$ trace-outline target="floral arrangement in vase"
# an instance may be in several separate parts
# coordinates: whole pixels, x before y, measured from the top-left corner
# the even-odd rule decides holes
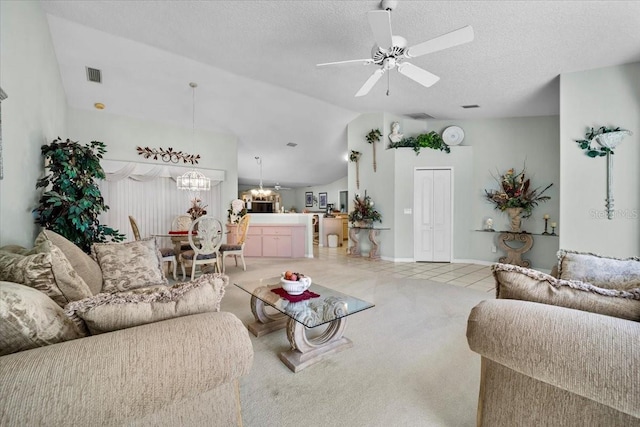
[[[549,184],[540,191],[540,187],[531,188],[531,184],[530,179],[526,177],[525,168],[522,171],[518,172],[511,168],[497,178],[494,177],[499,184],[499,190],[485,190],[485,196],[487,200],[495,204],[495,208],[503,211],[507,211],[512,215],[516,215],[518,220],[516,225],[512,219],[512,231],[519,231],[519,223],[520,213],[522,218],[527,218],[531,216],[532,210],[541,202],[545,202],[551,198],[542,194],[554,184]]]
[[[202,206],[202,202],[200,198],[195,198],[190,202],[192,203],[190,208],[186,211],[191,217],[192,221],[194,221],[200,217],[207,214],[207,211],[204,209],[209,205],[206,205]]]
[[[381,215],[378,211],[374,209],[374,204],[371,200],[370,196],[366,196],[366,192],[364,198],[360,199],[359,195],[356,195],[354,201],[354,208],[349,214],[349,221],[354,224],[361,223],[371,223],[377,221],[382,223]]]
[[[247,214],[247,209],[245,208],[245,204],[243,200],[239,199],[234,199],[230,204],[230,209],[228,209],[228,219],[229,223],[234,224],[239,223],[242,218]]]

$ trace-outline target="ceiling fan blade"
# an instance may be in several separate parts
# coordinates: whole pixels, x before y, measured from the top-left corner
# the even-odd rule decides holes
[[[431,53],[459,45],[470,42],[474,39],[474,33],[471,26],[467,26],[453,31],[425,42],[416,45],[409,48],[405,54],[407,57],[412,58]]]
[[[363,96],[369,93],[369,92],[377,82],[381,78],[385,71],[384,69],[380,68],[375,71],[368,79],[356,94],[355,97]]]
[[[402,74],[409,78],[426,87],[429,87],[436,83],[440,78],[437,76],[427,71],[412,64],[404,62],[398,65],[398,71]]]
[[[368,17],[370,25],[376,43],[381,49],[387,50],[393,46],[390,12],[386,10],[368,11]]]
[[[368,58],[370,59],[364,59],[350,60],[334,62],[324,63],[318,64],[315,66],[320,67],[326,66],[341,65],[346,65],[357,64],[368,65],[374,62],[373,59]]]

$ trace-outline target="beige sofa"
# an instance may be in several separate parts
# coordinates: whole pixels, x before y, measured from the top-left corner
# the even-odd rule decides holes
[[[226,426],[241,425],[238,378],[248,373],[252,362],[253,352],[245,327],[233,314],[222,312],[192,315],[64,342],[7,355],[0,357],[0,426],[97,426],[114,425],[179,426]]]
[[[219,303],[229,279],[222,275],[203,275],[201,279],[171,287],[161,286],[122,290],[107,294],[91,276],[101,273],[90,257],[76,253],[59,235],[49,234],[49,238],[66,253],[73,266],[62,269],[51,260],[57,256],[51,252],[51,243],[47,243],[47,249],[22,258],[14,254],[19,248],[0,249],[0,280],[12,275],[24,279],[25,284],[0,281],[0,403],[0,426],[71,426],[134,425],[165,426],[229,426],[242,424],[238,385],[238,379],[249,372],[253,359],[253,350],[246,328],[234,314],[219,311]],[[76,272],[87,281],[89,297],[73,301],[73,295],[80,295],[79,287],[72,289],[67,282],[76,277]],[[47,296],[46,273],[57,281],[55,299]],[[15,258],[25,268],[17,274],[11,263]],[[131,285],[127,282],[114,282],[118,286]],[[43,265],[50,265],[48,274]]]
[[[481,381],[477,420],[477,426],[640,426],[640,280],[640,262],[636,259],[604,261],[593,254],[568,253],[562,250],[559,254],[560,278],[514,266],[494,265],[498,299],[484,301],[473,308],[468,320],[467,337],[470,348],[481,355]],[[610,274],[610,266],[624,263],[631,280],[603,280],[595,276]],[[585,268],[585,264],[576,267],[576,263],[585,263],[594,268]],[[578,273],[574,280],[567,278]],[[609,268],[602,267],[608,262]]]

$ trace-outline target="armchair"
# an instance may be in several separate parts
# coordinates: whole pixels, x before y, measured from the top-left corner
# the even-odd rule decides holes
[[[640,258],[618,259],[562,250],[558,252],[557,278],[535,270],[506,264],[495,264],[492,268],[496,283],[496,300],[483,301],[472,309],[468,320],[467,337],[470,349],[481,356],[481,379],[477,418],[477,426],[640,426]]]

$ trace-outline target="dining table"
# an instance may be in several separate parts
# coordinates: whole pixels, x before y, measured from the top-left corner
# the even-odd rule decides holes
[[[164,233],[153,234],[152,237],[166,238],[170,238],[173,245],[174,251],[176,258],[177,262],[180,263],[180,253],[181,255],[183,245],[189,245],[188,235],[189,231],[185,230],[184,231],[180,230],[181,231],[169,231],[168,233]],[[197,232],[193,232],[194,237],[197,237]]]
[[[181,263],[180,256],[182,249],[183,245],[189,245],[189,231],[185,230],[179,230],[173,231],[173,230],[164,234],[160,233],[156,234],[152,234],[153,237],[166,238],[170,238],[173,245],[174,250],[177,261],[179,265]],[[197,231],[192,232],[195,241],[199,238],[197,236]],[[227,232],[223,232],[224,235],[228,234],[228,230]]]

